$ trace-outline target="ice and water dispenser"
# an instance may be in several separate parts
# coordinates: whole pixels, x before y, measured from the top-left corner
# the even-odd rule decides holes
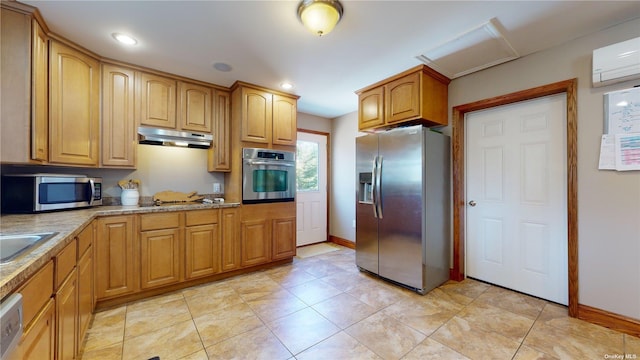
[[[368,204],[372,203],[373,199],[372,192],[373,190],[372,177],[373,179],[371,171],[366,173],[359,173],[359,188],[358,195],[359,199],[357,200],[361,203],[368,203]]]

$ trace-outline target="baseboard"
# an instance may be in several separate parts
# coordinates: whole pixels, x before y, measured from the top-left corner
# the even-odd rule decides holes
[[[578,311],[577,318],[621,332],[638,337],[640,337],[640,320],[631,318],[603,310],[580,304],[578,304]]]
[[[331,242],[351,249],[355,249],[355,242],[338,237],[330,235],[329,238],[329,242]]]

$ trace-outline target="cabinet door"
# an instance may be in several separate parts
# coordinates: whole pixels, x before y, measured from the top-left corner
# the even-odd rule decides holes
[[[272,260],[278,260],[293,257],[296,253],[296,217],[291,217],[289,218],[272,219]]]
[[[389,83],[385,85],[385,120],[388,124],[410,119],[419,118],[420,114],[420,73],[413,73]]]
[[[75,359],[77,345],[76,341],[77,335],[77,326],[78,322],[77,313],[78,300],[77,273],[75,267],[72,272],[56,293],[56,311],[57,333],[57,359],[62,360]]]
[[[137,88],[137,101],[139,108],[139,115],[137,117],[142,125],[155,126],[176,129],[176,82],[175,80],[147,73],[137,73],[136,76],[139,80]]]
[[[21,359],[36,359],[51,360],[55,359],[56,339],[56,328],[55,324],[56,312],[55,300],[51,297],[43,309],[34,320],[31,326],[25,330],[21,341],[16,351],[17,354],[21,355]]]
[[[180,281],[180,267],[181,263],[180,258],[181,255],[180,228],[175,228],[140,232],[141,273],[141,288],[147,289],[165,285],[175,283]]]
[[[98,148],[100,92],[99,62],[86,54],[55,41],[50,42],[50,112],[49,116],[50,142],[50,162],[62,164],[97,166],[98,162]]]
[[[241,140],[244,141],[269,144],[271,141],[273,111],[272,106],[272,93],[244,87],[242,89],[241,131]]]
[[[134,115],[134,70],[108,64],[102,64],[102,135],[101,164],[106,167],[134,168],[136,155],[136,139],[137,133]]]
[[[297,125],[297,101],[298,100],[278,95],[273,95],[273,134],[272,143],[282,145],[296,145]]]
[[[256,265],[270,261],[270,243],[271,239],[268,219],[257,219],[255,220],[246,220],[241,222],[241,248],[242,252],[241,265],[244,267]]]
[[[240,267],[240,255],[241,245],[239,235],[239,223],[240,219],[238,209],[234,208],[228,208],[226,209],[222,209],[221,221],[222,263],[222,271],[227,271],[236,269]]]
[[[115,216],[98,219],[98,229],[95,247],[95,284],[96,300],[132,293],[138,291],[137,283],[139,268],[137,268],[136,258],[137,248],[134,244],[134,221],[132,216]]]
[[[220,271],[220,242],[219,233],[220,229],[218,224],[210,224],[206,225],[192,226],[185,228],[186,270],[185,278],[189,279],[216,274]]]
[[[360,130],[375,128],[384,124],[384,87],[380,86],[359,94],[358,121],[358,125]]]
[[[92,250],[90,247],[80,259],[77,266],[78,276],[78,321],[77,352],[81,350],[84,338],[89,325],[94,308],[93,297],[94,297],[93,284],[93,255]]]
[[[212,89],[208,87],[185,82],[179,82],[180,92],[180,127],[184,130],[188,130],[211,133],[212,129],[211,113]]]
[[[31,105],[32,111],[31,119],[32,123],[31,137],[32,139],[31,158],[35,160],[48,161],[49,134],[48,103],[48,39],[44,31],[35,18],[32,22],[32,97]]]
[[[230,97],[228,92],[216,90],[213,97],[214,129],[214,142],[208,153],[208,171],[231,172],[231,146]]]

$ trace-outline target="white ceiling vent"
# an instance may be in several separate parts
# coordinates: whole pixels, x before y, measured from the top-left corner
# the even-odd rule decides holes
[[[512,60],[518,58],[519,55],[499,30],[495,18],[441,45],[416,56],[419,60],[448,77],[452,79]]]

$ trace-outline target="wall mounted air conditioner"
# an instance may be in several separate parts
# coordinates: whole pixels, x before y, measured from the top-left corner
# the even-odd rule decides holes
[[[593,51],[593,87],[603,86],[619,82],[640,78],[640,37],[636,38],[597,49]]]

